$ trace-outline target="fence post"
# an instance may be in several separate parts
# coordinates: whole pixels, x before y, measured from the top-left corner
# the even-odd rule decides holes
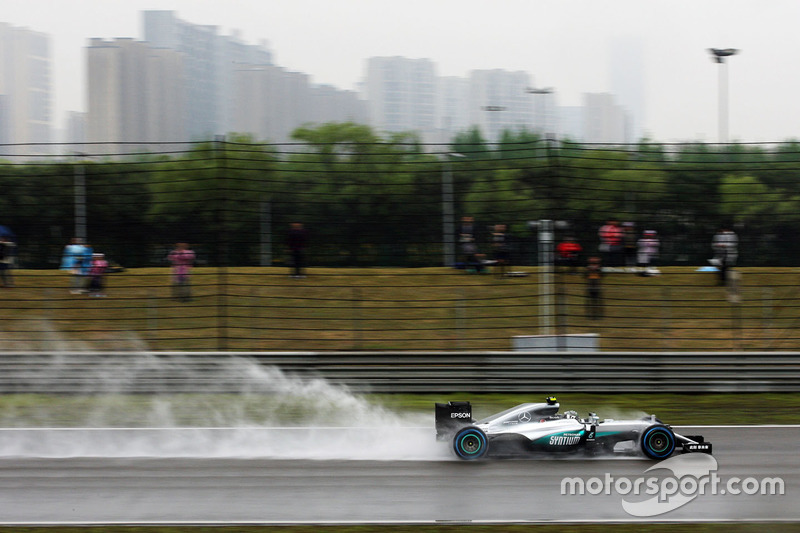
[[[442,225],[443,239],[442,243],[443,255],[442,265],[447,268],[452,268],[455,262],[455,232],[454,209],[454,191],[451,154],[446,154],[442,174]]]
[[[256,338],[255,346],[243,346],[243,348],[249,351],[259,349],[256,347],[260,344],[261,330],[257,327],[260,323],[260,319],[259,315],[262,308],[262,293],[263,287],[259,286],[250,288],[248,298],[250,312],[248,329],[250,330],[249,338]]]
[[[671,337],[671,292],[669,286],[662,286],[662,303],[661,307],[662,311],[662,335],[665,349],[669,350],[673,345]]]
[[[458,292],[459,296],[455,303],[455,349],[463,349],[464,334],[466,319],[466,313],[465,302],[466,298],[465,291],[465,287],[460,287]]]
[[[567,310],[567,300],[563,283],[563,272],[561,272],[556,274],[557,283],[556,286],[556,324],[557,346],[557,351],[563,351],[566,349],[565,345],[567,330],[566,324]]]
[[[766,287],[762,289],[762,303],[763,325],[763,336],[766,337],[768,347],[772,344],[773,339],[771,334],[772,326],[773,302],[772,304],[772,287]]]
[[[554,310],[553,300],[557,300],[557,290],[555,286],[553,277],[555,268],[554,262],[555,234],[555,225],[553,220],[541,219],[538,223],[538,258],[540,293],[540,335],[550,335],[554,320],[558,322],[558,309]],[[547,185],[548,189],[548,194],[552,199],[555,195],[555,185],[559,175],[559,166],[557,144],[557,140],[552,133],[548,133],[544,141],[546,156],[550,172],[550,178]],[[555,324],[557,330],[559,325]],[[558,301],[554,304],[558,306]]]
[[[731,303],[732,337],[732,345],[734,350],[741,350],[742,346],[741,316],[741,307],[738,302]]]
[[[146,319],[145,323],[146,339],[149,344],[149,350],[157,350],[158,348],[158,299],[153,293],[155,289],[150,289],[148,292],[148,303],[146,309]]]
[[[361,323],[360,325],[361,317],[360,309],[361,307],[361,296],[360,287],[356,286],[352,286],[352,312],[353,350],[360,350],[362,346]]]
[[[540,334],[545,335],[550,335],[553,321],[553,272],[554,268],[553,247],[554,232],[553,234],[553,220],[543,219],[538,221],[539,263],[539,278],[540,308]]]
[[[74,168],[74,226],[75,224],[74,236],[81,239],[83,243],[87,243],[87,223],[86,176],[85,167],[83,162],[78,161]],[[84,154],[75,154],[79,156]]]
[[[217,197],[217,207],[216,211],[217,227],[216,236],[217,242],[217,351],[226,351],[228,347],[227,298],[226,299],[227,281],[228,243],[226,227],[227,192],[225,185],[225,140],[224,136],[219,135],[214,138],[213,146],[216,174],[215,178]]]

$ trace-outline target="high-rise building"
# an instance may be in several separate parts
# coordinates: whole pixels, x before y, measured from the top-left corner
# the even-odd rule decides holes
[[[234,131],[246,132],[255,136],[256,140],[279,143],[291,141],[291,133],[302,124],[332,122],[350,122],[365,123],[367,118],[366,105],[353,91],[343,91],[327,85],[312,85],[307,74],[290,71],[281,67],[264,65],[241,65],[235,74],[234,82],[237,106],[235,110]]]
[[[611,43],[610,66],[611,92],[616,96],[618,104],[626,110],[629,115],[630,124],[629,141],[634,142],[640,140],[645,134],[644,127],[646,107],[645,70],[643,43],[640,38],[629,36],[616,37]]]
[[[114,40],[91,39],[87,52],[87,75],[88,79],[86,136],[89,142],[165,143],[186,140],[186,116],[184,102],[183,56],[174,50],[153,48],[147,43],[127,38],[118,38]]]
[[[250,45],[241,41],[237,31],[232,37],[220,36],[217,41],[220,52],[217,56],[218,62],[217,68],[218,76],[218,109],[219,129],[220,133],[227,133],[235,130],[234,125],[234,117],[236,110],[236,101],[235,72],[245,65],[272,65],[272,54],[267,48],[266,41],[262,41],[257,45]]]
[[[9,97],[3,94],[0,94],[0,145],[4,144],[11,143],[10,135],[11,127],[10,121],[11,121],[10,109],[8,103]],[[0,155],[5,153],[11,148],[7,147],[0,147]]]
[[[79,144],[87,142],[87,112],[69,111],[67,115],[65,127],[62,133],[62,137],[61,142],[66,143],[64,153],[69,153],[80,152],[86,149]]]
[[[531,95],[526,92],[531,83],[527,73],[520,71],[511,72],[498,69],[492,70],[475,70],[469,74],[469,121],[471,125],[477,125],[488,141],[495,142],[500,139],[503,131],[534,130],[535,123]]]
[[[631,142],[630,135],[630,120],[629,115],[625,109],[616,103],[615,96],[609,93],[584,93],[584,141],[588,143],[626,143]]]
[[[380,132],[417,132],[425,141],[435,142],[437,123],[437,77],[434,63],[428,59],[412,59],[400,57],[374,57],[367,60],[366,82],[364,86],[369,109],[370,125]]]
[[[235,109],[235,131],[251,133],[258,140],[270,142],[284,142],[288,140],[292,130],[305,120],[305,112],[309,106],[309,82],[308,75],[273,66],[242,66],[236,73],[235,81],[237,101],[241,104]]]
[[[437,128],[441,134],[437,142],[442,143],[450,143],[456,135],[469,129],[470,125],[468,117],[469,103],[469,83],[466,78],[451,76],[439,77],[437,96]]]
[[[214,135],[229,133],[234,122],[236,89],[233,84],[235,73],[242,65],[272,65],[272,58],[264,43],[257,45],[246,45],[237,37],[219,35],[217,26],[193,24],[179,19],[173,11],[151,10],[143,12],[144,39],[155,47],[172,49],[183,53],[185,63],[185,100],[188,113],[187,133],[191,140],[211,139]]]
[[[555,91],[551,88],[538,89],[530,88],[526,90],[532,100],[533,118],[532,129],[543,138],[558,136],[559,128],[559,115]]]
[[[52,117],[52,92],[50,38],[46,34],[0,22],[0,139],[6,143],[47,143],[51,141]],[[47,152],[49,147],[42,145],[31,145],[26,147],[0,149],[7,153],[16,153]]]
[[[360,124],[368,124],[368,111],[366,102],[361,99],[356,91],[342,90],[330,85],[323,84],[321,85],[312,85],[310,89],[311,104],[309,109],[310,121],[315,123],[336,122],[350,122]]]
[[[531,131],[546,136],[558,133],[558,114],[553,90],[532,92],[530,75],[521,71],[512,72],[499,69],[471,71],[466,78],[449,76],[443,77],[436,76],[434,64],[429,59],[411,59],[400,57],[375,57],[368,60],[364,92],[370,111],[370,125],[380,131],[393,132],[418,132],[424,141],[434,143],[450,143],[455,135],[476,126],[490,143],[498,141],[504,131]]]
[[[558,115],[558,127],[556,133],[559,139],[575,142],[582,142],[585,137],[585,127],[586,123],[585,114],[585,108],[582,106],[559,106],[556,111]]]

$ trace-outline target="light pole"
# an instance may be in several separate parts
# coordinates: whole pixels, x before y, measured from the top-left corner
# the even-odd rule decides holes
[[[553,281],[554,259],[553,249],[554,245],[554,240],[553,221],[548,219],[541,219],[538,226],[539,234],[539,270],[540,284],[539,282],[541,307],[540,324],[542,335],[550,335],[553,321],[553,298],[554,288]]]
[[[491,143],[493,139],[495,142],[499,141],[500,133],[499,128],[496,128],[494,121],[487,116],[487,134]],[[481,107],[481,110],[486,111],[490,113],[495,112],[501,112],[506,110],[506,106],[496,105],[486,105]]]
[[[444,153],[444,163],[442,175],[442,219],[443,251],[443,266],[450,267],[454,266],[456,253],[455,232],[454,186],[453,182],[452,163],[452,157],[465,157],[462,153]]]
[[[551,335],[555,315],[554,306],[555,285],[554,281],[555,259],[555,229],[563,230],[568,227],[568,223],[561,220],[540,219],[527,222],[531,230],[538,232],[538,259],[539,291],[540,335]]]
[[[719,64],[719,84],[718,137],[718,143],[728,143],[728,78],[727,65],[725,58],[738,54],[740,50],[733,48],[720,49],[712,48],[708,48],[714,61]]]
[[[537,98],[536,110],[535,112],[537,119],[541,116],[542,118],[542,124],[541,133],[543,137],[552,132],[547,132],[547,100],[546,102],[547,95],[553,94],[554,90],[552,87],[539,88],[529,87],[524,91],[529,94],[542,95],[541,99]],[[543,104],[539,110],[539,101]]]

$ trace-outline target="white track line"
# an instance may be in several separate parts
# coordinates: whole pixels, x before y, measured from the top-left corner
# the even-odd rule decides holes
[[[0,432],[7,431],[232,431],[269,431],[273,430],[288,431],[329,430],[375,430],[392,429],[415,430],[434,430],[434,427],[420,426],[394,426],[390,427],[356,426],[305,427],[299,426],[270,426],[266,427],[250,426],[195,427],[181,426],[179,427],[32,427],[28,428],[24,427],[0,428]],[[670,427],[677,428],[722,429],[777,428],[796,429],[800,428],[800,424],[755,424],[753,425],[674,425]]]
[[[274,430],[287,431],[330,430],[380,430],[391,429],[414,430],[427,430],[434,431],[434,427],[416,426],[333,426],[329,427],[293,426],[286,427],[278,426],[224,426],[202,427],[178,426],[176,427],[22,427],[0,428],[0,432],[5,431],[101,431],[105,432],[112,431],[232,431],[270,431]]]
[[[632,518],[598,518],[593,519],[505,520],[488,519],[484,520],[414,520],[410,521],[392,520],[367,520],[317,521],[287,520],[275,521],[261,520],[241,521],[200,520],[186,521],[117,521],[7,522],[0,520],[0,526],[28,527],[37,526],[41,527],[60,526],[68,527],[85,526],[237,526],[326,525],[348,526],[353,525],[465,525],[560,524],[574,524],[579,525],[600,523],[615,524],[658,524],[681,523],[694,524],[717,523],[796,523],[798,519],[788,518],[765,518],[753,519],[739,518],[701,519],[685,518],[648,520]]]

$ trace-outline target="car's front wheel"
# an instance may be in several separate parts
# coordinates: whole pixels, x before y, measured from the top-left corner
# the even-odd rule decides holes
[[[661,425],[654,425],[647,428],[642,435],[641,446],[643,453],[648,457],[652,459],[663,459],[668,457],[674,452],[676,444],[676,439],[672,430],[665,426]]]
[[[484,457],[488,451],[488,440],[486,434],[479,428],[473,426],[469,426],[458,431],[455,435],[453,441],[453,447],[456,454],[460,459],[469,460],[474,460]]]

